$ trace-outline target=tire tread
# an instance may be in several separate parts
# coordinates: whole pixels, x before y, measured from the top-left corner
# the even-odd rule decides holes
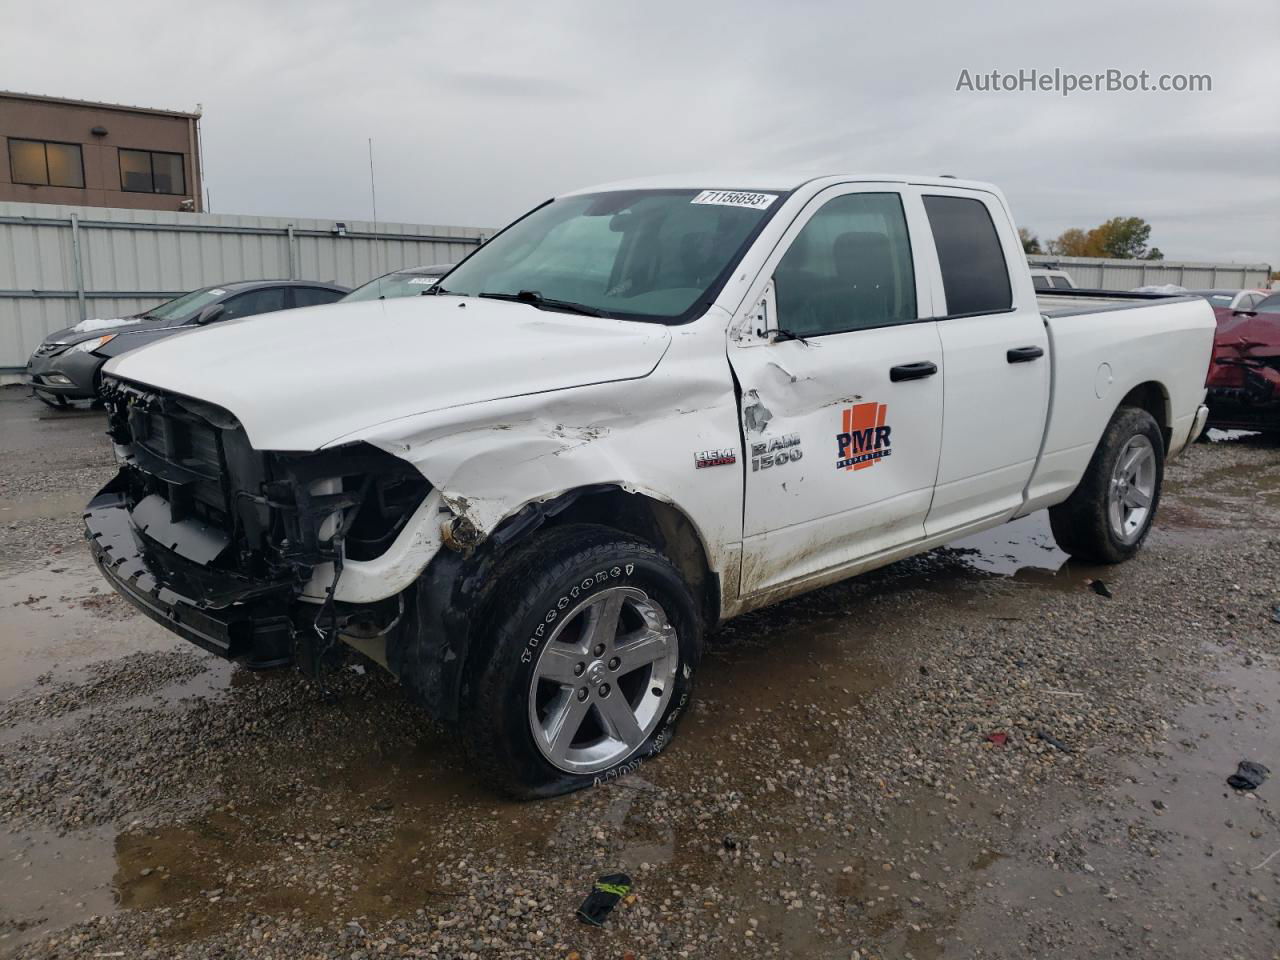
[[[1077,488],[1065,502],[1049,508],[1050,526],[1059,547],[1075,559],[1101,564],[1115,564],[1128,559],[1136,553],[1145,540],[1158,508],[1163,478],[1164,445],[1163,437],[1155,420],[1147,411],[1138,407],[1121,406],[1108,424]],[[1153,440],[1157,455],[1157,481],[1147,528],[1134,544],[1122,544],[1111,535],[1107,513],[1107,500],[1112,461],[1124,443],[1139,432]]]
[[[495,729],[482,715],[483,707],[504,697],[510,671],[502,661],[503,652],[519,645],[524,638],[513,635],[515,626],[523,622],[545,599],[543,591],[584,564],[615,562],[620,551],[637,552],[678,574],[670,560],[647,542],[612,528],[591,524],[569,524],[549,529],[530,537],[495,565],[493,572],[494,585],[485,597],[477,622],[479,630],[468,672],[473,682],[460,711],[465,749],[476,773],[499,790],[525,800],[564,792],[562,785],[543,790],[514,780],[511,775],[512,759],[503,749],[509,746],[501,736],[485,735]],[[693,667],[701,650],[700,630],[695,638]],[[692,597],[688,597],[689,609],[694,609]]]

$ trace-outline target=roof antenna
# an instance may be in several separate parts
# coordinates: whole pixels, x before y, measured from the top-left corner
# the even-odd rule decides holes
[[[373,241],[374,247],[373,251],[374,269],[375,275],[381,275],[382,271],[381,266],[380,248],[377,238],[377,225],[376,194],[373,153],[372,139],[371,136],[368,140],[368,148],[373,231],[374,237]]]
[[[940,178],[947,179],[957,179],[955,175],[949,174],[940,174]]]

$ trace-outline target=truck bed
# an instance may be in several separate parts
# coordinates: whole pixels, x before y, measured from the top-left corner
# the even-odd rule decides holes
[[[1069,290],[1037,291],[1037,303],[1045,317],[1060,317],[1084,313],[1092,313],[1108,310],[1127,309],[1184,300],[1202,299],[1187,295],[1149,293],[1077,288]]]
[[[1060,500],[1062,489],[1070,490],[1082,474],[1121,397],[1116,392],[1116,384],[1153,384],[1166,408],[1168,454],[1176,453],[1185,443],[1204,392],[1204,385],[1215,326],[1211,307],[1200,297],[1076,290],[1056,291],[1037,298],[1050,339],[1052,364],[1050,401],[1043,449],[1029,488],[1027,511]]]

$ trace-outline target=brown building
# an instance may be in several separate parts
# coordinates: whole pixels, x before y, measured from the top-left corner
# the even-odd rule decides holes
[[[200,114],[116,105],[0,91],[0,200],[163,210],[203,211],[199,132]]]

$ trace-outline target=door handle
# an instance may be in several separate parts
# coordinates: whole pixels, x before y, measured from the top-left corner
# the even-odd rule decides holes
[[[1009,349],[1006,355],[1009,364],[1030,362],[1036,360],[1044,355],[1044,350],[1038,346],[1026,346],[1022,347]]]
[[[892,366],[890,370],[890,382],[897,382],[927,378],[936,374],[938,369],[935,363],[927,361]]]

